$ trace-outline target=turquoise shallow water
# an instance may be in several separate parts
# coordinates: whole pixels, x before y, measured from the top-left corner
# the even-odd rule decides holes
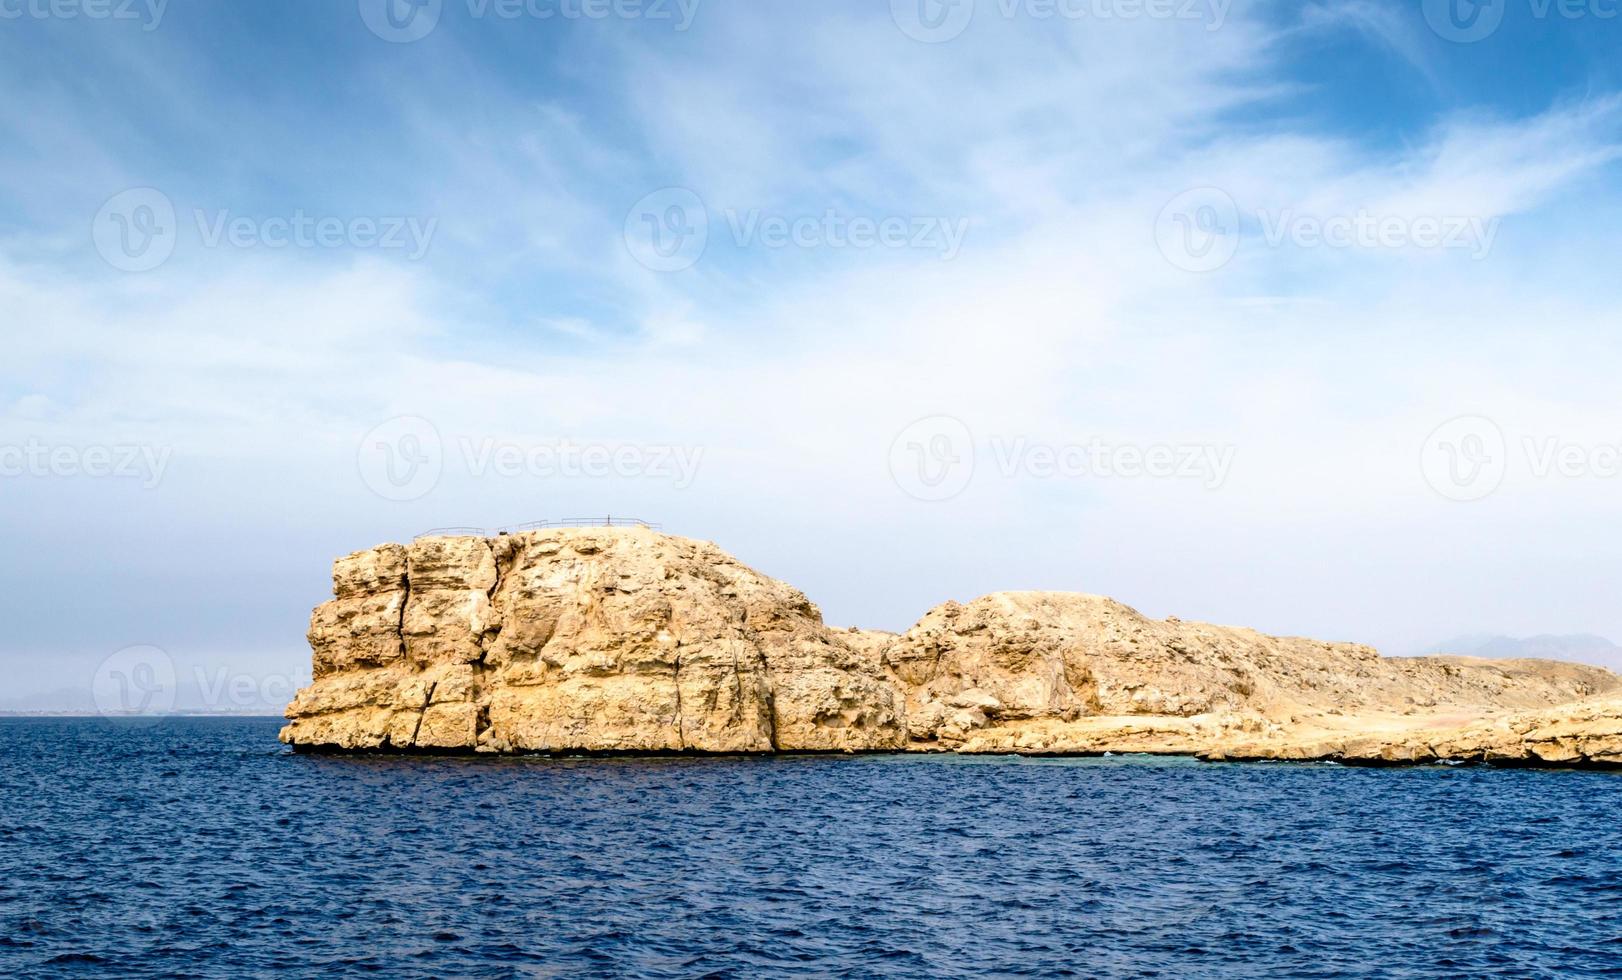
[[[1437,768],[1372,770],[1320,765],[1205,765],[1187,760],[955,758],[919,756],[623,759],[322,757],[292,755],[275,742],[276,720],[176,720],[139,728],[88,719],[0,720],[0,976],[355,976],[1053,976],[1558,977],[1622,975],[1622,773]]]

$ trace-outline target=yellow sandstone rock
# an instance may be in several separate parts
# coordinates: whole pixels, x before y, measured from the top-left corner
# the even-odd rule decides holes
[[[300,747],[356,749],[751,752],[896,749],[905,739],[898,704],[878,659],[851,648],[799,591],[741,565],[710,544],[633,528],[580,528],[483,537],[426,538],[406,548],[389,544],[336,562],[333,600],[314,610],[309,637],[314,654],[314,682],[290,704],[283,740]]]
[[[496,537],[438,537],[356,553],[334,563],[334,597],[311,615],[314,680],[289,706],[282,740],[301,748],[449,751],[681,751],[722,752],[919,750],[976,753],[1188,753],[1211,759],[1326,759],[1369,764],[1409,764],[1448,760],[1561,765],[1622,765],[1622,680],[1601,668],[1534,660],[1494,661],[1458,657],[1384,658],[1368,646],[1269,636],[1247,629],[1150,618],[1108,598],[1070,593],[1001,593],[936,607],[904,634],[828,627],[801,592],[744,566],[711,544],[631,527],[534,531]]]

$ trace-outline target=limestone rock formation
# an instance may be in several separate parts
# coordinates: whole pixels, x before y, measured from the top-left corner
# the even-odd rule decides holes
[[[1097,595],[1028,592],[991,594],[967,604],[943,603],[882,651],[904,697],[910,742],[973,752],[1216,752],[1219,746],[1246,744],[1263,753],[1273,741],[1346,731],[1398,731],[1449,718],[1477,719],[1514,710],[1552,706],[1611,690],[1622,682],[1604,669],[1545,661],[1490,661],[1456,657],[1384,658],[1367,646],[1268,636],[1249,629],[1150,619],[1120,603]]]
[[[1248,629],[1152,619],[1106,597],[1065,593],[1001,593],[936,607],[904,634],[828,627],[802,592],[748,568],[710,544],[634,528],[579,528],[486,537],[435,537],[358,552],[335,562],[332,600],[315,609],[309,630],[315,681],[290,704],[282,739],[300,748],[447,751],[686,751],[721,752],[922,750],[976,753],[1187,753],[1211,759],[1332,759],[1373,764],[1448,760],[1575,765],[1622,764],[1622,679],[1601,668],[1538,660],[1487,660],[1457,657],[1383,658],[1369,646],[1270,636]]]
[[[421,538],[408,547],[388,544],[338,560],[334,569],[334,599],[314,610],[309,636],[314,656],[314,682],[290,704],[283,740],[298,746],[352,749],[761,752],[777,750],[865,750],[898,748],[905,734],[894,695],[874,657],[862,655],[822,623],[819,611],[799,591],[747,568],[709,544],[636,528],[583,528],[483,537]]]
[[[1608,696],[1534,712],[1519,713],[1490,722],[1444,732],[1441,737],[1430,741],[1427,747],[1435,758],[1505,764],[1574,764],[1622,766],[1622,697]]]
[[[1282,738],[1269,742],[1241,741],[1199,752],[1206,759],[1258,759],[1327,760],[1366,765],[1410,764],[1449,761],[1504,765],[1622,767],[1622,696],[1608,695],[1535,711],[1514,712],[1471,722],[1393,730],[1389,728],[1314,739]]]

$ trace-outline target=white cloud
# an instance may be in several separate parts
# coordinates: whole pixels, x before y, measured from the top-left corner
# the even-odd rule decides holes
[[[177,482],[162,492],[199,495],[240,522],[242,558],[277,547],[278,521],[484,524],[627,506],[742,551],[774,573],[793,569],[833,619],[901,627],[928,601],[996,587],[1066,587],[1113,593],[1148,609],[1394,644],[1477,629],[1622,631],[1622,619],[1598,603],[1545,624],[1503,588],[1520,567],[1555,567],[1567,553],[1551,534],[1606,517],[1611,484],[1515,479],[1487,506],[1498,526],[1543,528],[1533,539],[1482,536],[1476,516],[1430,493],[1417,469],[1418,446],[1437,423],[1462,412],[1490,412],[1516,433],[1552,430],[1593,442],[1622,427],[1607,397],[1613,360],[1566,341],[1603,333],[1617,311],[1616,287],[1537,260],[1550,232],[1533,218],[1584,193],[1615,154],[1618,102],[1601,98],[1523,119],[1449,118],[1415,146],[1391,152],[1287,127],[1225,125],[1234,111],[1263,109],[1289,82],[1269,72],[1283,38],[1237,10],[1221,31],[1151,21],[1083,31],[993,17],[950,44],[927,46],[854,15],[809,9],[793,24],[745,11],[677,44],[605,46],[593,113],[525,100],[455,51],[387,111],[407,118],[413,180],[446,234],[427,263],[223,251],[182,255],[147,278],[42,263],[13,248],[0,268],[0,302],[10,325],[0,432],[81,441],[129,432],[181,446],[183,456],[257,481],[238,512],[217,486]],[[349,469],[360,433],[400,413],[430,417],[445,437],[686,444],[705,450],[699,482],[688,492],[655,483],[567,485],[448,478],[431,499],[399,508],[371,499]],[[711,250],[695,268],[667,276],[636,265],[619,239],[629,203],[676,177],[721,206],[970,218],[964,252],[952,261],[910,250]],[[886,460],[892,438],[915,418],[955,414],[979,436],[1143,444],[1202,441],[1237,447],[1233,476],[1216,492],[1173,481],[1003,479],[985,464],[961,499],[923,506],[892,485]],[[1156,213],[1181,190],[1214,183],[1248,209],[1521,216],[1486,259],[1267,246],[1251,238],[1218,273],[1190,275],[1157,252]],[[313,602],[328,554],[308,554]],[[1599,270],[1604,252],[1585,248],[1576,260]],[[85,151],[101,182],[108,159]]]

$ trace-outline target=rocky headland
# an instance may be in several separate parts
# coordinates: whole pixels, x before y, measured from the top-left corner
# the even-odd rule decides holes
[[[634,528],[593,527],[530,531],[494,537],[429,537],[352,554],[333,565],[334,598],[315,609],[309,630],[314,680],[289,704],[282,740],[300,749],[462,752],[690,752],[941,751],[1032,754],[1173,753],[1212,759],[1325,759],[1376,765],[1450,761],[1535,765],[1622,766],[1622,679],[1602,668],[1540,660],[1490,660],[1461,657],[1384,658],[1368,646],[1269,636],[1249,629],[1149,618],[1107,597],[1067,593],[1001,593],[937,606],[903,634],[829,627],[803,592],[748,568],[710,543]]]

